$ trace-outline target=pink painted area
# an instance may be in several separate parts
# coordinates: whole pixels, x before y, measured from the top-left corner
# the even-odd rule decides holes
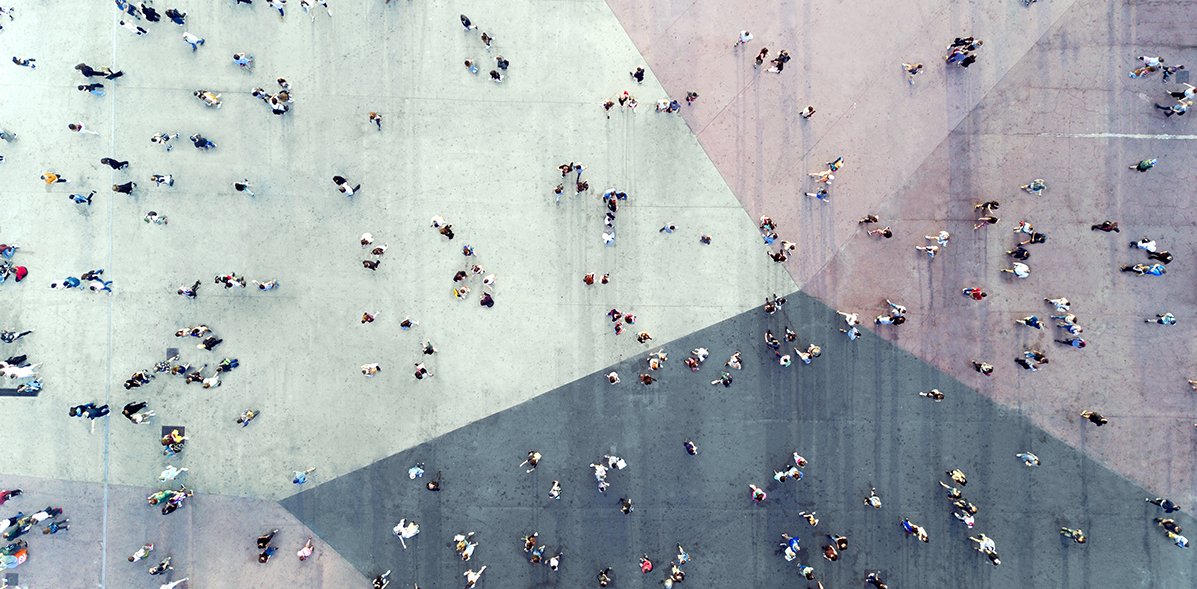
[[[1151,11],[1094,1],[974,3],[920,0],[912,4],[785,2],[777,6],[698,2],[667,5],[607,0],[663,85],[675,97],[694,89],[702,98],[684,116],[750,216],[773,216],[783,237],[799,244],[799,254],[785,264],[800,286],[835,307],[876,314],[887,296],[911,307],[911,321],[896,329],[883,326],[878,332],[916,355],[1029,416],[1036,424],[1148,488],[1193,504],[1197,399],[1184,380],[1197,377],[1193,351],[1197,311],[1192,265],[1197,207],[1191,206],[1186,173],[1197,165],[1193,141],[1069,138],[1069,134],[1197,134],[1197,121],[1158,116],[1151,102],[1167,100],[1160,79],[1127,80],[1137,55],[1165,54],[1171,62],[1192,62],[1183,14],[1197,7],[1191,0]],[[1091,346],[1079,351],[1053,344],[1054,328],[1038,332],[1012,323],[1019,316],[1051,314],[1042,297],[1063,295],[1072,299]],[[999,271],[1014,240],[1011,229],[1023,217],[1050,235],[1048,244],[1033,247],[1030,279],[1017,281]],[[1177,256],[1165,278],[1137,278],[1117,271],[1120,264],[1147,261],[1126,242],[1146,234]],[[954,36],[968,34],[986,40],[978,62],[968,70],[943,65],[943,48]],[[847,158],[826,204],[801,195],[814,187],[805,174],[840,155]],[[794,58],[780,75],[753,69],[751,60],[760,46],[789,49]],[[973,232],[975,198],[999,200],[1001,224]],[[866,236],[855,221],[866,213],[877,213],[897,234],[885,243]],[[942,227],[955,237],[940,256],[930,261],[913,248]],[[1046,351],[1052,363],[1033,375],[1012,363],[1026,345]],[[1086,407],[1102,411],[1112,422],[1097,430],[1076,415]],[[1041,198],[1021,192],[1017,186],[1037,176],[1051,185]],[[1175,313],[1182,322],[1171,328],[1142,322],[1163,310]],[[911,86],[899,66],[901,61],[921,61],[926,69]],[[1122,222],[1122,234],[1093,233],[1088,226],[1107,218]],[[993,378],[980,378],[968,362],[978,357],[998,365]],[[961,297],[960,287],[982,285],[991,296],[979,304]],[[1162,164],[1145,175],[1129,171],[1125,166],[1154,155]],[[756,39],[745,48],[730,49],[740,28],[752,31]],[[808,122],[797,115],[810,102],[819,112]]]

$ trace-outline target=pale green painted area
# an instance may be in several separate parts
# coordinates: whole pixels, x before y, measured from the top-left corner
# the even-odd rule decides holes
[[[513,62],[501,86],[465,72],[463,58],[491,59],[476,36],[457,25],[458,4],[395,1],[394,5],[333,3],[334,17],[307,18],[294,5],[283,22],[258,2],[252,8],[192,2],[186,29],[162,21],[140,39],[115,26],[111,5],[57,2],[20,8],[2,38],[15,52],[38,58],[38,70],[0,67],[0,124],[20,134],[18,143],[2,145],[0,236],[25,248],[18,258],[32,269],[27,283],[3,285],[3,328],[36,329],[17,349],[44,363],[46,389],[37,400],[0,398],[11,425],[0,432],[0,443],[23,451],[2,470],[15,474],[98,482],[106,476],[114,484],[150,485],[162,467],[157,424],[185,424],[192,439],[181,461],[197,491],[272,499],[292,494],[291,471],[315,465],[315,485],[513,405],[627,357],[650,352],[629,333],[615,338],[604,314],[612,306],[635,313],[660,344],[759,305],[768,293],[793,291],[793,281],[767,257],[754,227],[680,118],[653,112],[654,101],[665,93],[650,76],[637,88],[626,73],[643,62],[603,2],[514,2],[471,10],[470,17],[497,38],[495,51]],[[184,361],[214,364],[227,354],[242,362],[219,389],[205,390],[167,376],[132,392],[120,386],[132,371],[151,367],[169,347],[181,347]],[[495,309],[478,307],[476,293],[463,303],[450,296],[452,275],[468,261],[459,251],[466,242],[477,248],[477,261],[498,277]],[[103,99],[78,93],[75,62],[114,64],[127,72]],[[558,163],[584,161],[593,194],[552,203]],[[117,289],[112,297],[46,288],[50,282],[100,266]],[[257,85],[272,91],[277,76],[289,79],[296,101],[293,112],[278,118],[248,94]],[[611,185],[632,194],[617,216],[618,246],[603,247],[601,192]],[[65,417],[71,404],[107,398],[115,412],[108,432]],[[223,290],[211,277],[230,271],[283,285],[274,292]],[[214,353],[194,349],[195,340],[174,338],[176,328],[205,322],[225,341]],[[377,273],[362,269],[358,236],[367,230],[390,246]],[[147,399],[160,417],[154,427],[135,427],[119,416],[121,405]],[[604,115],[599,103],[628,87],[640,98],[639,112]],[[418,383],[410,373],[425,337],[441,350],[427,362],[436,377]],[[329,179],[339,172],[364,187],[351,201],[339,195]],[[223,93],[223,108],[209,109],[190,95],[198,87]],[[453,223],[458,238],[448,243],[428,226],[438,213]],[[161,130],[184,135],[170,154],[147,140]],[[217,143],[219,149],[201,154],[185,142],[197,130]],[[580,278],[586,271],[611,272],[612,284],[585,288]],[[255,54],[256,70],[243,73],[229,58],[237,50]],[[112,173],[97,160],[110,155],[133,161],[129,171]],[[37,177],[50,168],[73,180],[46,190]],[[134,197],[112,194],[108,185],[130,178],[140,185]],[[78,208],[66,193],[99,190],[92,208]],[[174,295],[176,287],[202,280],[197,302]],[[263,415],[246,430],[233,421],[249,405]],[[74,136],[65,125],[80,119],[102,136]],[[196,54],[180,38],[185,29],[208,39]],[[146,225],[140,217],[151,209],[170,217],[169,226]],[[174,174],[174,188],[153,188],[149,174]],[[230,183],[250,177],[257,197],[235,193]],[[367,380],[357,367],[379,361],[384,372]],[[382,133],[366,121],[369,110],[385,114]],[[412,332],[398,329],[405,314],[421,322]],[[358,323],[364,310],[380,311],[376,324]],[[665,221],[680,226],[673,236],[657,232]],[[697,243],[700,232],[715,236],[710,247]]]

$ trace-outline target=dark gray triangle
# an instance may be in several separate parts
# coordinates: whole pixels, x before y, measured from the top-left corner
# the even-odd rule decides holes
[[[643,387],[635,378],[646,366],[642,356],[615,366],[624,382],[611,387],[601,372],[284,500],[282,504],[368,576],[392,568],[399,586],[454,587],[466,568],[447,545],[455,533],[474,530],[480,543],[471,565],[488,567],[479,587],[590,587],[599,568],[613,567],[618,587],[654,586],[662,579],[679,541],[691,554],[686,587],[803,586],[794,566],[775,552],[783,531],[802,537],[801,562],[812,564],[828,587],[860,587],[866,570],[882,570],[891,587],[1192,587],[1195,569],[1189,553],[1171,544],[1151,520],[1157,513],[1142,489],[1032,426],[1027,420],[870,333],[854,343],[837,331],[843,324],[831,309],[804,294],[793,294],[782,311],[769,317],[758,308],[665,345],[670,358],[655,384]],[[819,343],[825,353],[810,365],[779,366],[761,338],[766,328],[780,335],[787,322],[799,335],[798,344]],[[955,466],[969,474],[965,496],[980,507],[975,531],[955,520],[938,482]],[[552,552],[565,550],[559,573],[528,563],[519,538],[536,530]],[[600,496],[588,465],[609,452],[627,459],[629,468],[610,474],[611,490]],[[810,461],[803,481],[775,483],[771,468],[786,465],[795,449]],[[735,350],[744,351],[744,366],[730,388],[708,385]],[[996,568],[972,548],[968,536],[979,531],[995,539],[1004,564]],[[847,535],[851,544],[838,563],[824,561],[818,550],[832,532]],[[423,530],[404,551],[390,529],[403,517],[417,521]],[[898,524],[904,515],[928,529],[929,545],[904,536]],[[682,360],[698,345],[712,354],[698,374],[682,366]],[[1091,541],[1082,547],[1058,535],[1060,526],[1083,527]],[[544,453],[540,467],[530,475],[517,466],[530,448]],[[642,552],[651,555],[658,569],[642,580],[636,560]],[[1038,454],[1044,465],[1029,470],[1014,456],[1025,449]],[[445,471],[443,491],[429,493],[422,484],[439,469]],[[766,486],[770,497],[760,506],[749,499],[748,483]],[[876,486],[885,503],[879,511],[862,504],[870,486]],[[1009,358],[997,358],[997,379],[1021,369]],[[409,481],[406,470],[417,461],[427,463],[426,479]],[[916,394],[935,386],[948,397],[936,404]],[[565,491],[558,502],[546,497],[552,479],[560,479]],[[633,498],[636,512],[626,517],[617,509],[621,496]],[[822,521],[812,529],[797,514],[814,509]],[[699,456],[688,456],[681,444],[690,436],[699,444]],[[1078,418],[1090,437],[1104,433]],[[1194,521],[1185,516],[1175,518],[1188,529]]]

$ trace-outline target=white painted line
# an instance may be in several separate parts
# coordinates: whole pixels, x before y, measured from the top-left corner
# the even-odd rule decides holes
[[[1083,138],[1104,139],[1121,138],[1140,139],[1163,140],[1197,140],[1197,135],[1146,134],[1106,133],[1040,133],[1036,135],[1042,137],[1065,138]]]

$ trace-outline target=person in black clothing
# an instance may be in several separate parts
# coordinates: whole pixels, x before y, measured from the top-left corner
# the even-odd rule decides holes
[[[132,420],[131,416],[139,412],[147,406],[147,402],[135,402],[125,405],[122,411],[122,415]]]
[[[141,11],[147,21],[152,22],[158,22],[162,19],[160,15],[153,7],[142,1],[139,5]]]
[[[197,149],[207,150],[216,147],[216,144],[201,135],[197,133],[189,137],[189,138]]]
[[[75,66],[75,69],[79,71],[83,75],[88,78],[95,77],[104,77],[108,79],[115,79],[124,75],[124,71],[118,71],[114,72],[108,67],[104,67],[98,70],[84,63],[80,63]]]
[[[124,169],[128,167],[129,163],[128,161],[123,161],[114,159],[114,158],[105,157],[100,159],[100,163],[107,165],[114,170],[120,170]]]
[[[1016,260],[1025,261],[1030,257],[1030,251],[1020,245],[1016,249],[1005,252]]]
[[[1181,509],[1180,506],[1175,503],[1170,499],[1157,497],[1153,499],[1149,498],[1144,499],[1147,502],[1158,506],[1166,513],[1172,513]]]
[[[1161,250],[1156,252],[1149,252],[1147,256],[1150,259],[1155,260],[1162,263],[1166,265],[1173,260],[1173,256],[1167,250]]]

